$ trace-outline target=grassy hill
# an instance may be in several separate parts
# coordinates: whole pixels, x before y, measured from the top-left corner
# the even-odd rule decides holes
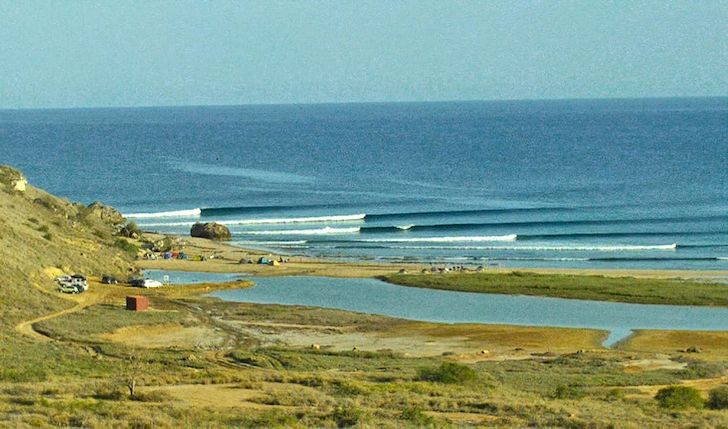
[[[55,197],[30,185],[23,191],[13,189],[16,182],[23,179],[20,172],[8,166],[0,166],[0,282],[2,289],[0,296],[0,307],[4,308],[0,321],[0,334],[7,334],[10,328],[18,321],[68,306],[68,301],[62,299],[56,291],[53,277],[63,273],[82,273],[88,275],[99,275],[103,273],[123,274],[129,272],[136,252],[134,246],[115,234],[125,221],[115,210],[97,203],[86,206]]]

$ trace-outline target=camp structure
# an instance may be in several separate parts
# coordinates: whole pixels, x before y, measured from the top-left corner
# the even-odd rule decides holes
[[[147,297],[143,296],[126,296],[126,310],[139,312],[140,311],[144,311],[148,310],[149,306],[149,301]]]

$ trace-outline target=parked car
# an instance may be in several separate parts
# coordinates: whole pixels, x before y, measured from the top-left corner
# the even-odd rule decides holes
[[[152,279],[144,279],[142,284],[141,286],[145,288],[154,288],[163,286],[164,285],[160,282]]]
[[[118,280],[113,276],[107,275],[103,275],[102,278],[102,283],[107,284],[118,284]]]
[[[141,277],[130,277],[128,280],[128,282],[131,286],[142,287],[145,279]]]
[[[78,294],[83,292],[87,289],[84,289],[81,285],[77,284],[64,283],[60,283],[59,286],[59,291],[65,293],[67,293]]]

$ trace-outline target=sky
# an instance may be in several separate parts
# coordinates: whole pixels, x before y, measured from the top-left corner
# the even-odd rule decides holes
[[[697,96],[728,96],[728,1],[462,1],[234,1],[72,1],[0,0],[0,108],[81,107],[409,101]]]

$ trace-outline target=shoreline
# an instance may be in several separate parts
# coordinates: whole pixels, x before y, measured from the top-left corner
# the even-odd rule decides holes
[[[395,273],[403,269],[414,273],[430,268],[432,264],[415,263],[375,262],[360,261],[356,262],[344,262],[312,257],[298,256],[288,257],[289,262],[276,266],[253,264],[239,264],[240,260],[245,258],[255,260],[260,256],[277,258],[279,256],[252,249],[247,249],[223,242],[175,235],[169,235],[185,242],[184,251],[190,255],[215,256],[204,262],[188,260],[138,260],[136,266],[142,269],[154,269],[226,273],[244,272],[251,275],[262,276],[279,276],[312,275],[332,277],[372,277]],[[537,274],[549,274],[666,279],[705,281],[728,282],[728,270],[631,269],[617,268],[611,269],[583,268],[544,268],[522,267],[486,267],[483,272],[501,274],[516,272],[525,272]],[[145,236],[158,238],[166,235],[152,232],[144,232]]]

